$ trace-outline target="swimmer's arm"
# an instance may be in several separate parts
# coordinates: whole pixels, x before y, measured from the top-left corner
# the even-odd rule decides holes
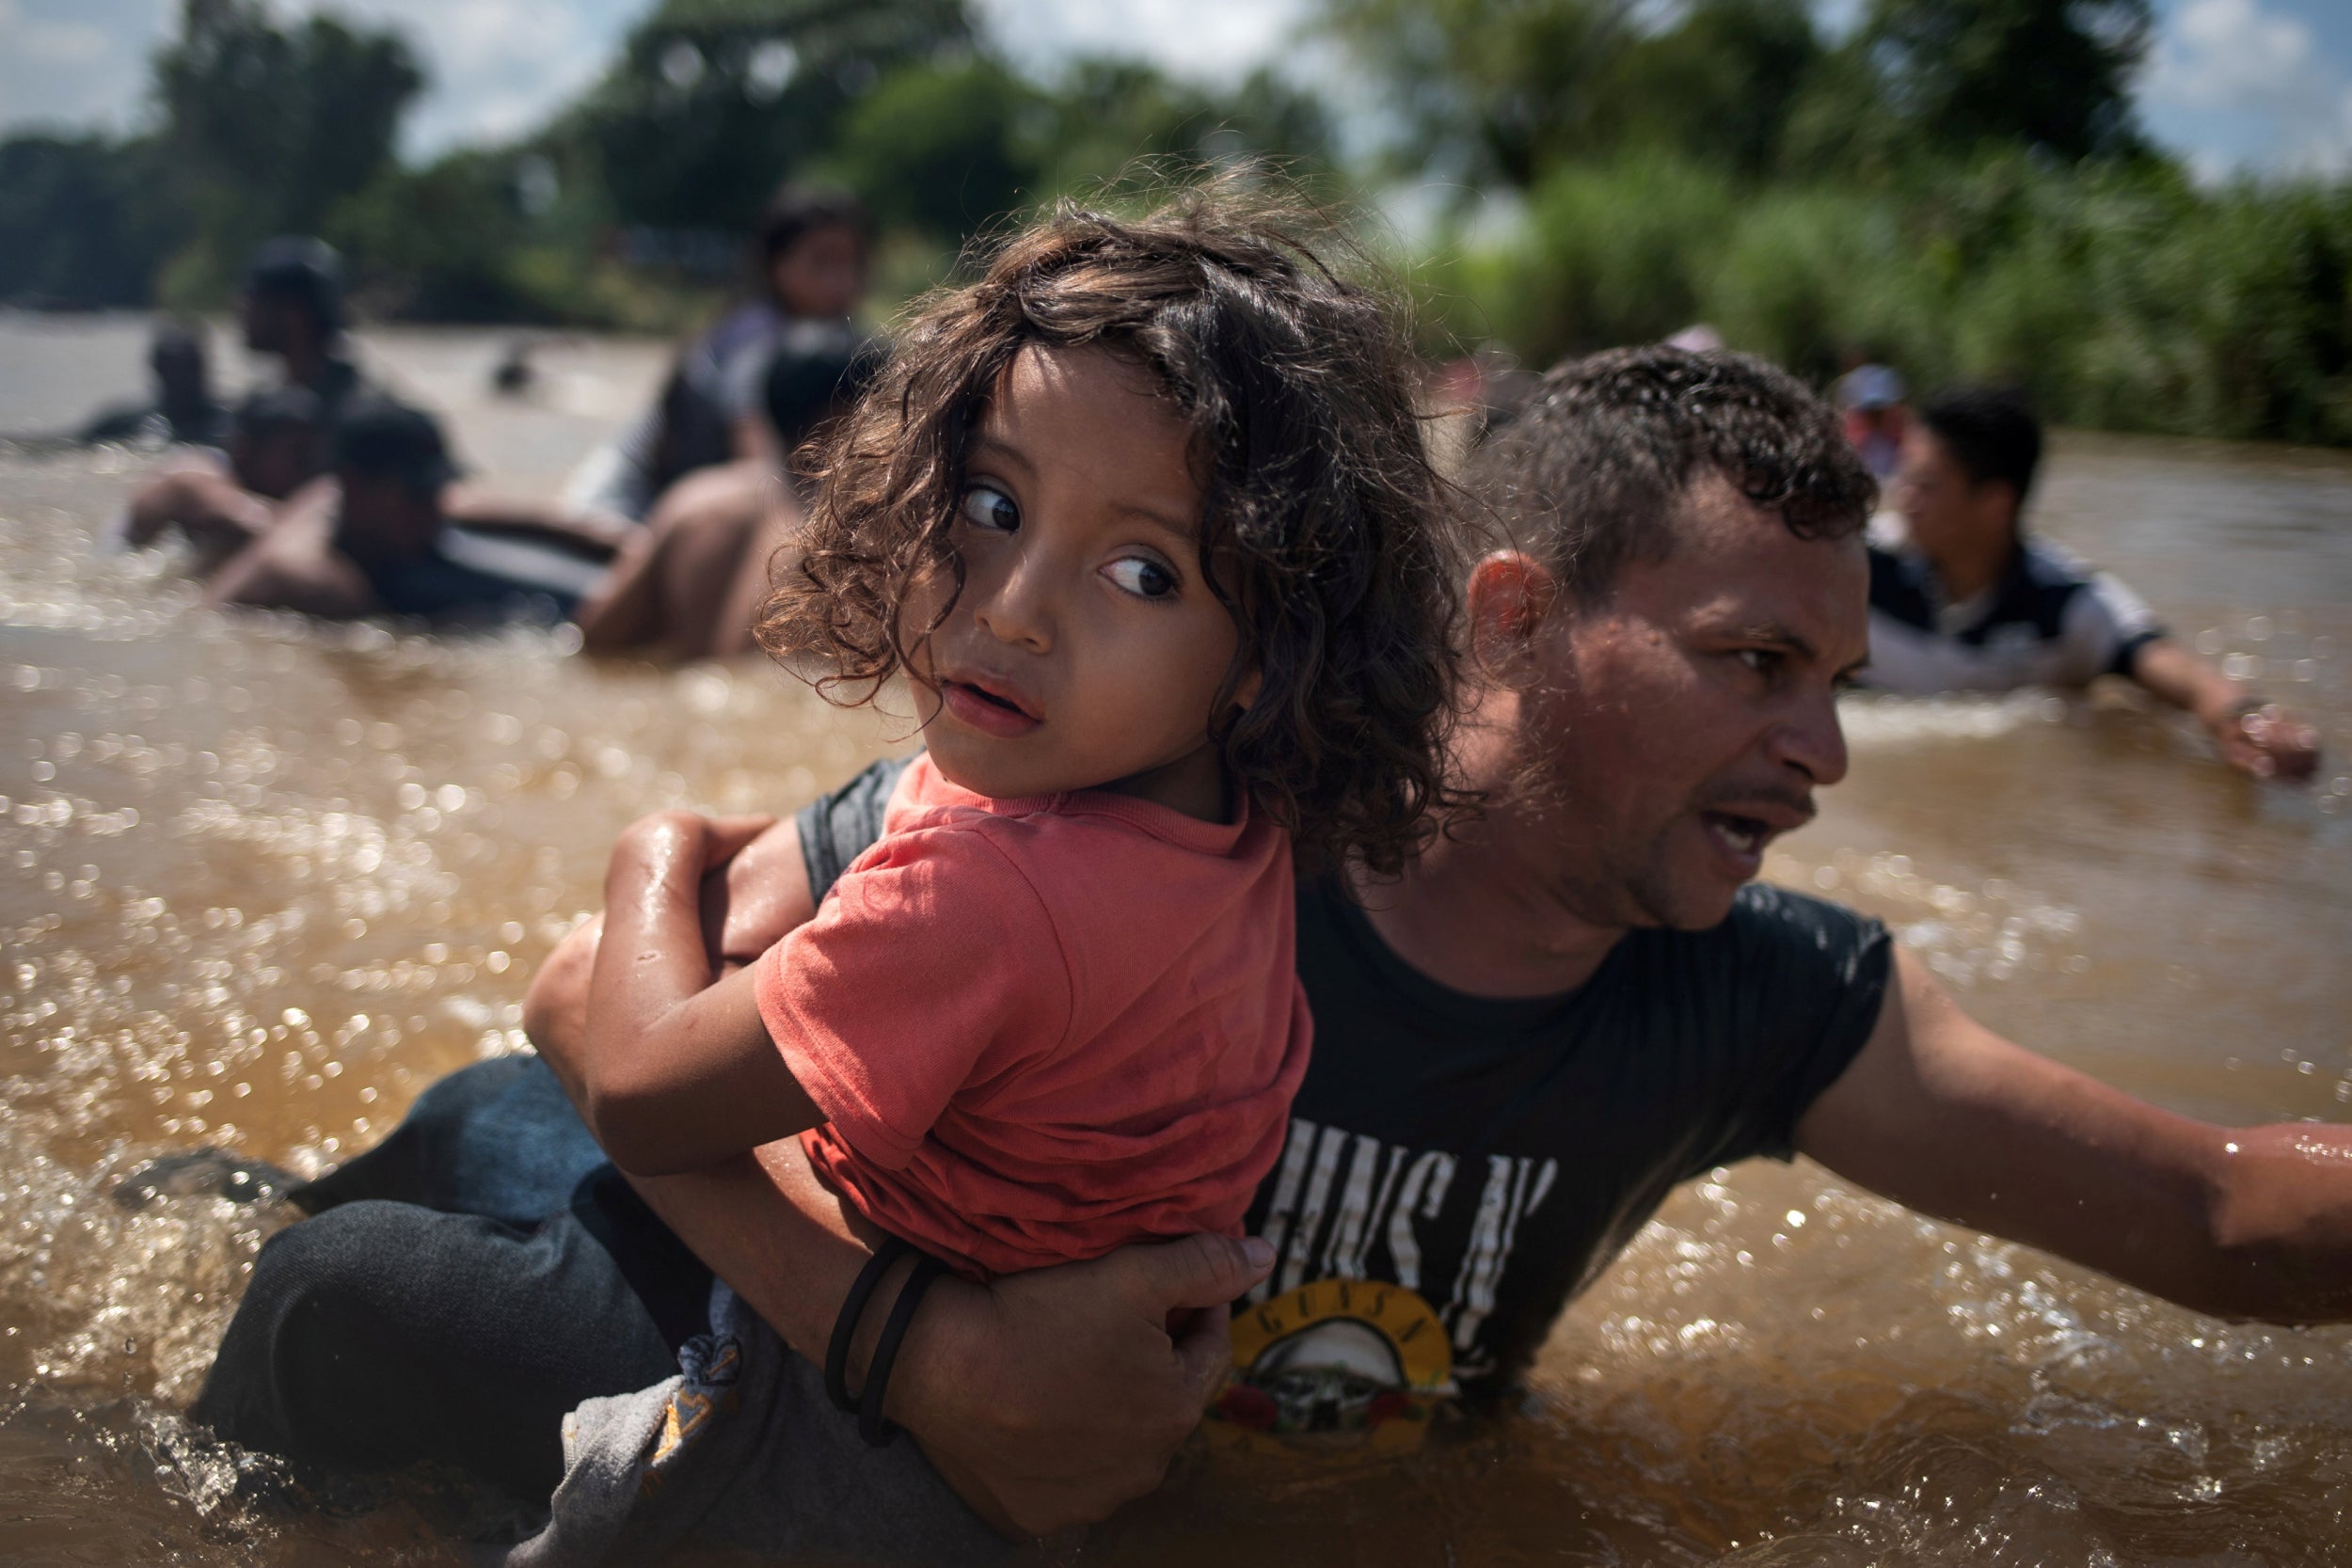
[[[496,496],[461,482],[444,489],[441,511],[449,520],[479,531],[539,540],[597,562],[612,559],[640,530],[626,518],[595,510],[570,510],[555,504]]]
[[[307,547],[279,530],[254,540],[221,567],[207,588],[205,602],[215,607],[240,606],[289,610],[327,619],[356,619],[379,612],[381,606],[363,576],[349,560],[330,546]]]
[[[1798,1123],[1797,1148],[1839,1174],[1895,1201],[1937,1217],[2046,1249],[2202,1312],[2290,1323],[2352,1320],[2352,1128],[2303,1123],[2230,1130],[2166,1112],[2079,1072],[2020,1048],[1966,1017],[1916,959],[1899,952],[1896,985],[1864,1050]]]
[[[604,933],[589,977],[587,1028],[576,1058],[549,1064],[614,1165],[642,1176],[693,1170],[818,1125],[826,1118],[793,1077],[761,1020],[749,968],[718,976],[704,934],[704,878],[773,824],[769,817],[709,818],[673,810],[639,819],[623,832],[605,877]]]
[[[2173,639],[2161,637],[2142,644],[2132,656],[2130,677],[2161,701],[2190,713],[2203,726],[2231,765],[2257,777],[2307,778],[2317,768],[2319,752],[2316,730],[2280,706],[2252,699],[2246,689]]]

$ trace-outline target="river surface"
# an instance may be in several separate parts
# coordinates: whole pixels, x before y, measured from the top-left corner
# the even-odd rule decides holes
[[[579,657],[562,631],[516,631],[459,642],[202,610],[165,561],[102,557],[89,547],[144,458],[0,452],[0,1560],[23,1563],[462,1563],[421,1503],[273,1517],[225,1499],[234,1465],[179,1428],[270,1216],[200,1197],[125,1212],[107,1195],[143,1159],[206,1141],[315,1171],[378,1138],[433,1077],[514,1048],[527,975],[596,894],[614,832],[658,805],[788,812],[894,744],[886,724],[837,714],[758,662],[664,670]],[[1914,1217],[1806,1166],[1752,1163],[1683,1191],[1554,1333],[1523,1406],[1413,1456],[1267,1456],[1196,1445],[1164,1491],[1097,1531],[1082,1557],[1105,1563],[2085,1564],[2328,1564],[2352,1560],[2352,1330],[2274,1330],[2202,1319],[2029,1250]],[[2318,721],[2329,752],[2315,789],[2262,788],[2224,771],[2185,727],[2117,696],[1848,705],[1855,764],[1819,821],[1774,850],[1767,874],[1886,917],[1989,1024],[2168,1107],[2226,1121],[2352,1118],[2352,459],[2280,449],[2074,437],[2058,443],[2035,515],[2042,530],[2124,574],[2179,633]],[[497,335],[384,331],[364,343],[389,379],[453,414],[457,446],[485,481],[545,495],[594,437],[646,397],[663,359],[657,344],[551,341],[532,398],[500,403],[485,392]],[[0,319],[0,433],[55,427],[138,385],[142,323]]]

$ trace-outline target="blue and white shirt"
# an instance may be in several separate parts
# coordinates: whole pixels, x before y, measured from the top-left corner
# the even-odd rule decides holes
[[[2166,634],[2146,604],[2110,573],[2094,572],[2059,546],[2039,538],[2026,537],[1999,581],[1965,601],[1949,602],[1926,558],[1909,545],[1899,517],[1882,514],[1868,531],[1870,659],[1860,679],[1871,688],[1915,696],[1954,691],[2005,691],[2031,686],[2079,687],[2105,673],[2128,674],[2140,648]]]

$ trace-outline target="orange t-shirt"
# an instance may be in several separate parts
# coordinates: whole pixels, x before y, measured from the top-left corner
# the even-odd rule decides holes
[[[875,1223],[975,1276],[1098,1256],[1126,1243],[1206,1230],[1236,1235],[1258,1182],[1279,1156],[1289,1104],[1307,1066],[1311,1024],[1295,972],[1294,888],[1287,835],[1244,810],[1234,824],[1205,823],[1167,808],[1102,791],[992,800],[947,783],[925,754],[905,771],[885,813],[884,835],[847,868],[814,917],[759,960],[757,1005],[789,1069],[830,1122],[803,1135],[811,1164]]]

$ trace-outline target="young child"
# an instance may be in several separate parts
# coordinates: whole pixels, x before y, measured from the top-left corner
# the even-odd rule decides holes
[[[746,969],[716,977],[699,909],[701,879],[765,824],[664,813],[632,825],[612,855],[584,1043],[548,1063],[615,1164],[641,1175],[691,1169],[798,1132],[815,1172],[879,1227],[970,1277],[1094,1256],[1133,1241],[1237,1228],[1277,1151],[1311,1032],[1293,966],[1293,862],[1395,871],[1456,801],[1444,778],[1454,574],[1441,543],[1445,498],[1424,457],[1404,342],[1383,300],[1329,271],[1284,220],[1213,190],[1137,222],[1071,212],[1011,239],[978,283],[940,295],[907,326],[879,381],[825,437],[803,552],[763,608],[760,641],[849,704],[903,677],[928,745],[896,791],[885,836],[840,877],[814,918]],[[344,1212],[331,1208],[266,1248],[198,1411],[230,1435],[325,1433],[319,1449],[385,1455],[387,1425],[418,1446],[437,1442],[432,1422],[384,1419],[388,1367],[434,1366],[398,1348],[453,1295],[484,1304],[485,1320],[531,1310],[531,1282],[502,1293],[492,1234],[448,1293],[418,1285],[420,1269],[455,1270],[459,1242],[419,1221],[393,1280],[353,1280],[335,1299],[370,1323],[366,1348],[303,1347],[305,1375],[248,1399],[234,1385],[275,1377],[274,1323],[333,1328],[266,1300],[331,1266],[325,1239],[282,1269],[267,1254]],[[310,1386],[320,1375],[361,1380],[377,1407],[369,1432],[352,1433],[354,1400]],[[536,1336],[512,1336],[515,1356],[467,1350],[486,1379],[543,1352]],[[574,1463],[555,1513],[575,1494],[588,1418],[565,1428]],[[701,1423],[669,1407],[660,1448]],[[773,1431],[773,1408],[734,1431]]]
[[[1094,1256],[1135,1240],[1235,1228],[1276,1154],[1311,1033],[1292,965],[1292,854],[1398,865],[1438,800],[1447,598],[1402,356],[1375,300],[1338,282],[1276,227],[1203,205],[1140,226],[1071,216],[1014,241],[982,281],[922,313],[881,385],[830,447],[802,562],[763,608],[764,645],[817,660],[823,688],[860,702],[902,673],[918,705],[928,748],[894,799],[884,839],[846,872],[815,919],[742,973],[711,983],[697,886],[741,836],[681,813],[634,824],[613,854],[580,1083],[581,1110],[616,1164],[640,1174],[673,1173],[800,1132],[814,1168],[872,1221],[973,1276]]]

